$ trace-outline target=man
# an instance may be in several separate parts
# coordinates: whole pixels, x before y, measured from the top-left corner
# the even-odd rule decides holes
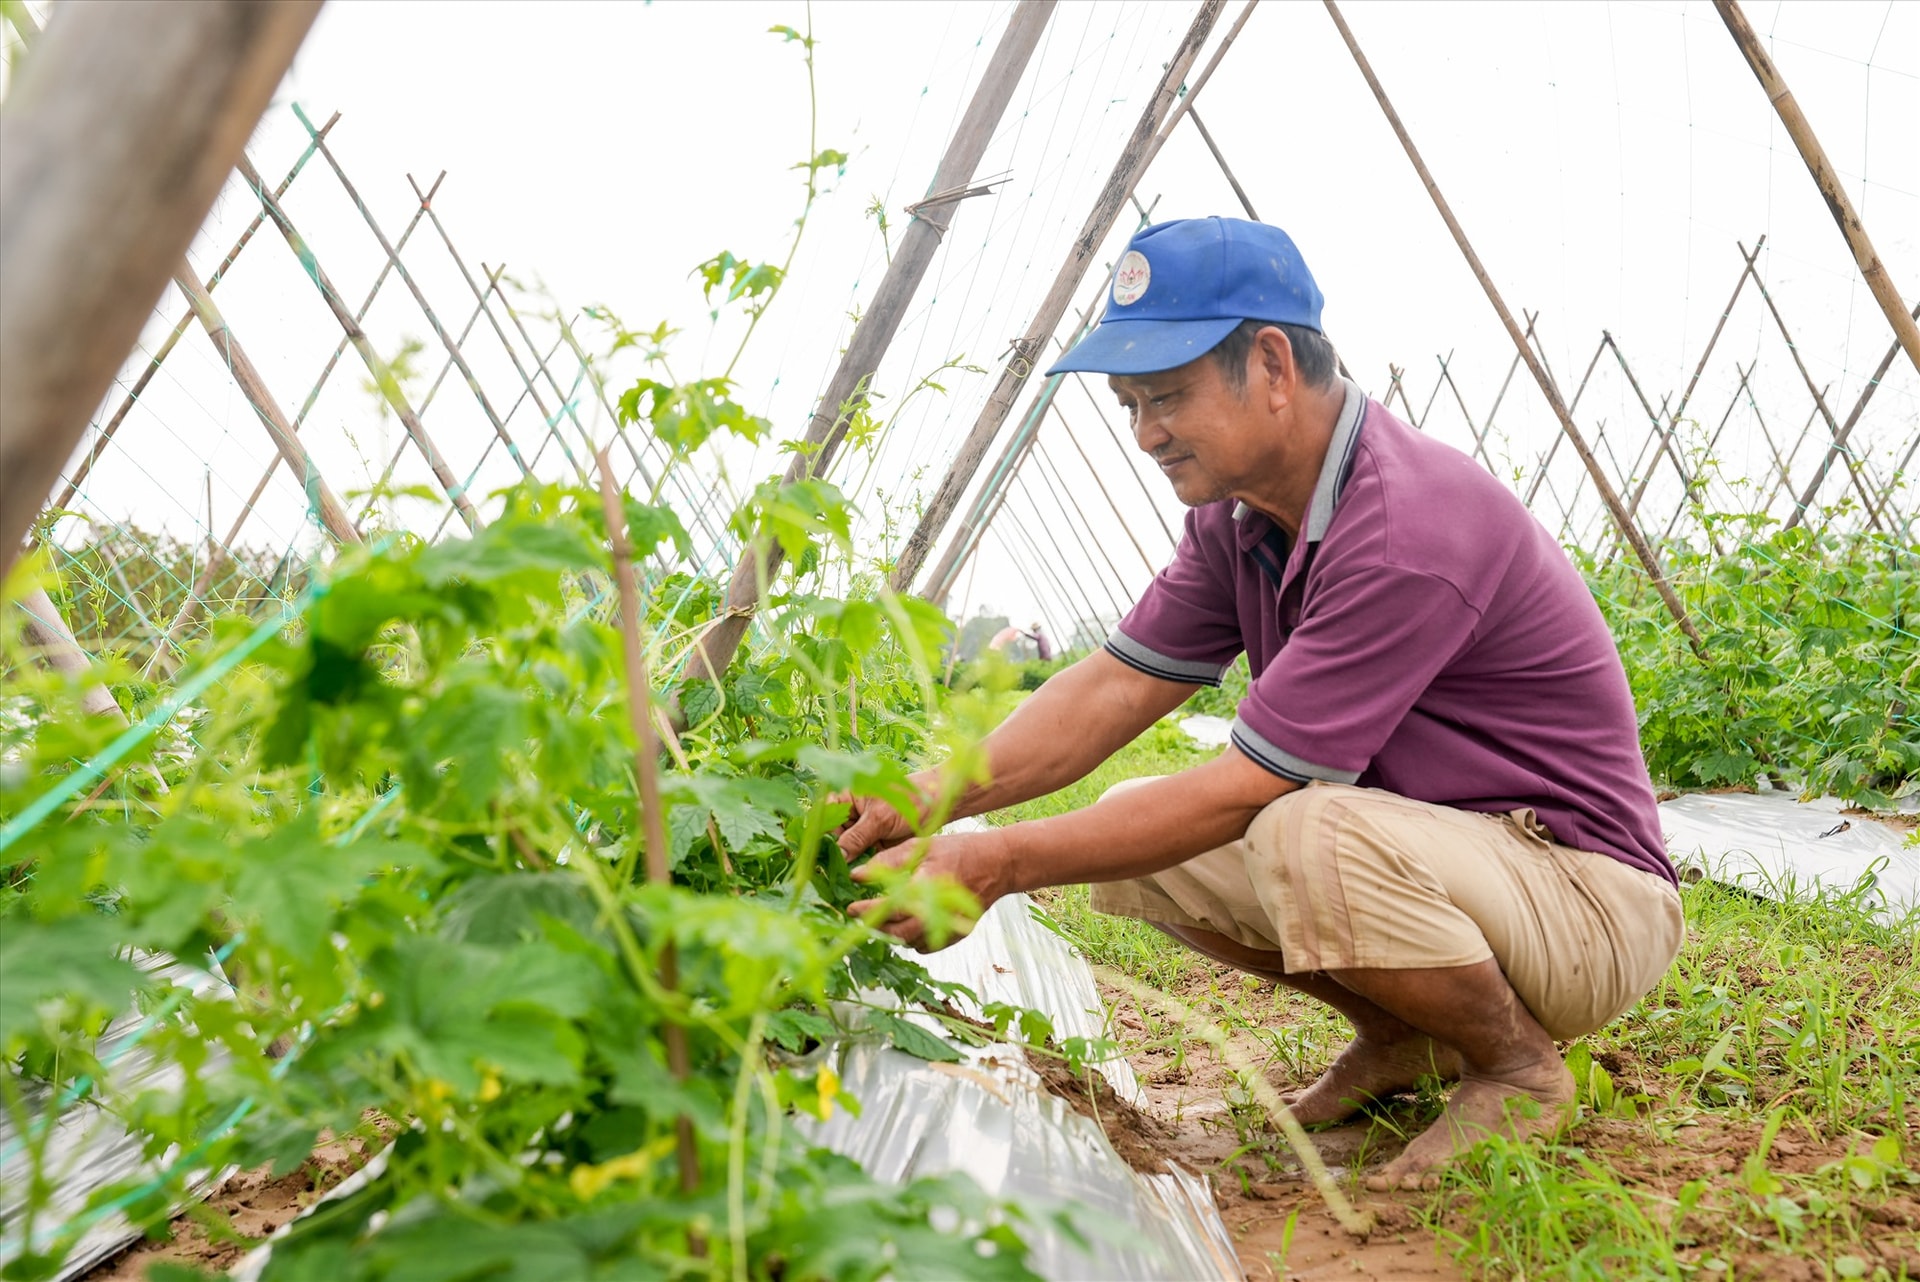
[[[1301,991],[1346,1015],[1356,1036],[1323,1076],[1290,1102],[1303,1123],[1332,1122],[1429,1074],[1460,1080],[1440,1119],[1368,1182],[1375,1189],[1422,1186],[1447,1159],[1492,1132],[1524,1138],[1562,1125],[1574,1088],[1554,1042],[1591,1032],[1625,1011],[1661,978],[1685,931],[1623,671],[1601,615],[1567,557],[1503,485],[1463,455],[1415,432],[1340,376],[1321,327],[1322,296],[1290,238],[1268,225],[1215,218],[1158,224],[1137,234],[1117,266],[1103,323],[1051,370],[1106,372],[1137,438],[1190,509],[1175,556],[1099,652],[1053,677],[985,741],[992,781],[964,793],[958,813],[981,814],[1072,783],[1247,652],[1253,680],[1222,755],[1180,774],[1129,786],[1076,813],[927,842],[916,875],[953,877],[986,904],[1009,892],[1091,881],[1096,909],[1145,919],[1202,954]],[[850,854],[903,842],[912,830],[885,804],[857,799],[839,840]],[[920,923],[896,919],[887,929],[919,943]]]

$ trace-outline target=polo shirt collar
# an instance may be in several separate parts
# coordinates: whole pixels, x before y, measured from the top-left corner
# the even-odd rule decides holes
[[[1349,379],[1341,378],[1344,394],[1342,409],[1333,428],[1326,453],[1307,511],[1302,531],[1306,544],[1317,544],[1323,540],[1350,475],[1367,403],[1365,393]],[[1237,524],[1238,543],[1244,549],[1262,538],[1272,521],[1242,502],[1237,501],[1231,517]]]

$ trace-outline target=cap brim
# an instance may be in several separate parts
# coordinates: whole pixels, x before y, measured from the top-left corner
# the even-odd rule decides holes
[[[1048,377],[1069,372],[1093,372],[1124,375],[1155,373],[1183,366],[1212,350],[1241,323],[1237,318],[1180,321],[1112,318],[1104,321],[1047,371]]]

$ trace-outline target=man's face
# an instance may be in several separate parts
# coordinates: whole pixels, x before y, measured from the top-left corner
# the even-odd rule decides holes
[[[1227,383],[1211,354],[1174,369],[1153,374],[1109,376],[1109,385],[1128,414],[1137,445],[1157,462],[1181,501],[1191,507],[1217,502],[1244,488],[1248,479],[1258,475],[1272,448],[1273,425],[1255,385],[1237,394]]]

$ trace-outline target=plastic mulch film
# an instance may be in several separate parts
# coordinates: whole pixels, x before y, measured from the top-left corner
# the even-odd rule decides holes
[[[965,984],[984,1003],[1002,1001],[1047,1013],[1059,1038],[1082,1037],[1095,1040],[1106,1033],[1107,1015],[1087,964],[1042,916],[1041,911],[1026,895],[1015,894],[998,901],[981,919],[966,939],[942,951],[919,958],[934,979]],[[1116,1055],[1093,1066],[1120,1098],[1140,1108],[1146,1100],[1131,1064]],[[963,1013],[977,1018],[979,1010],[959,1001]]]
[[[852,1041],[815,1052],[833,1058],[844,1089],[862,1101],[859,1116],[840,1111],[824,1123],[798,1120],[813,1141],[852,1158],[877,1179],[899,1181],[956,1171],[967,1174],[989,1193],[1037,1213],[1077,1206],[1084,1245],[1041,1217],[1021,1227],[1036,1271],[1052,1279],[1193,1279],[1242,1277],[1233,1245],[1206,1183],[1169,1163],[1165,1173],[1139,1174],[1116,1152],[1096,1123],[1048,1092],[1018,1046],[954,1047],[964,1057],[959,1064],[930,1063],[868,1041]],[[1059,1037],[1099,1038],[1106,1030],[1106,1010],[1084,959],[1058,934],[1028,897],[1017,893],[997,901],[963,941],[920,960],[936,979],[967,984],[984,1003],[1000,999],[1046,1013]],[[1118,1056],[1094,1066],[1123,1101],[1142,1102],[1145,1098],[1130,1064]]]
[[[876,1178],[893,1181],[956,1171],[966,1173],[988,1193],[1029,1211],[1031,1219],[1018,1228],[1031,1247],[1030,1266],[1049,1279],[1237,1279],[1243,1276],[1226,1230],[1204,1182],[1169,1165],[1166,1174],[1138,1174],[1120,1158],[1095,1122],[1046,1090],[1017,1047],[1002,1045],[967,1050],[962,1064],[932,1064],[867,1041],[832,1047],[844,1089],[862,1101],[858,1117],[841,1110],[824,1123],[803,1122],[810,1139],[852,1158]],[[1078,1242],[1045,1218],[1050,1211],[1070,1210],[1083,1238]]]
[[[143,1157],[143,1139],[128,1132],[114,1115],[70,1088],[57,1101],[43,1084],[21,1082],[29,1133],[22,1135],[10,1114],[0,1109],[0,1249],[0,1265],[15,1259],[29,1245],[21,1239],[22,1216],[32,1172],[29,1135],[36,1141],[50,1121],[44,1172],[55,1187],[50,1202],[34,1227],[34,1248],[44,1251],[53,1236],[84,1211],[97,1190],[170,1167],[178,1153],[173,1148],[153,1159]],[[109,1074],[107,1096],[124,1099],[144,1091],[176,1093],[186,1085],[180,1067],[154,1061],[139,1040],[154,1017],[135,1007],[111,1021],[97,1042],[95,1054]],[[55,1278],[64,1280],[84,1273],[140,1235],[117,1210],[87,1228]],[[136,954],[132,960],[156,983],[151,1003],[162,1004],[170,988],[185,988],[197,995],[231,989],[221,974],[153,954]],[[188,1189],[195,1200],[206,1195],[232,1172],[205,1170],[192,1173]],[[227,1063],[224,1049],[212,1043],[202,1074],[218,1073]]]
[[[1785,792],[1747,794],[1691,794],[1660,804],[1661,823],[1675,864],[1688,879],[1706,877],[1767,897],[1778,897],[1788,890],[1859,894],[1861,903],[1884,921],[1894,922],[1920,907],[1920,849],[1905,845],[1901,833],[1873,819],[1841,813],[1845,803],[1829,797],[1801,803]]]

